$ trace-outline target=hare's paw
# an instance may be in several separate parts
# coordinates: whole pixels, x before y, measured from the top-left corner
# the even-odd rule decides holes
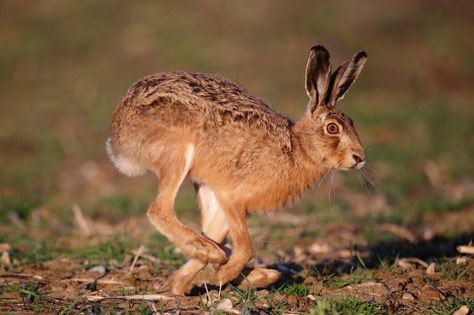
[[[273,269],[261,268],[256,268],[252,270],[247,276],[243,278],[241,282],[238,286],[239,289],[244,290],[251,288],[264,288],[275,283],[279,279],[282,274],[278,271]]]
[[[182,248],[186,256],[197,259],[203,262],[208,263],[223,264],[227,262],[228,258],[225,252],[220,248],[219,244],[218,244],[211,240],[201,236],[197,236],[188,242],[183,245]]]

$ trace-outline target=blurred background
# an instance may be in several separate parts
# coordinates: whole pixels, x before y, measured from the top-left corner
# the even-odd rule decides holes
[[[388,228],[378,230],[379,225],[401,226],[418,237],[473,235],[474,227],[474,58],[474,7],[472,1],[320,1],[205,1],[0,1],[0,240],[14,245],[13,257],[17,259],[50,259],[56,252],[100,241],[124,239],[126,249],[144,243],[157,245],[157,253],[168,245],[146,221],[145,212],[156,191],[158,181],[151,175],[131,179],[120,175],[111,165],[104,150],[113,110],[130,85],[147,74],[176,69],[216,73],[236,81],[277,110],[296,120],[304,113],[307,98],[304,88],[304,70],[310,46],[322,43],[331,53],[334,66],[342,63],[357,51],[365,50],[369,57],[361,76],[339,105],[355,122],[368,153],[365,178],[358,172],[339,173],[326,179],[289,212],[253,216],[250,220],[253,235],[270,228],[253,242],[258,251],[274,252],[277,247],[283,250],[282,257],[297,241],[320,239],[330,242],[331,231],[350,228],[355,243],[369,244],[401,237]],[[180,193],[176,207],[182,219],[197,228],[198,213],[192,188],[188,184]],[[88,225],[85,231],[80,222],[83,218]],[[83,238],[70,237],[85,234]]]

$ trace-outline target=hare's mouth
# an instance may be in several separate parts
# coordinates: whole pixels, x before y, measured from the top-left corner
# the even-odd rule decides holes
[[[351,168],[355,169],[359,169],[358,170],[362,168],[366,163],[366,161],[364,160],[362,161],[357,163]]]

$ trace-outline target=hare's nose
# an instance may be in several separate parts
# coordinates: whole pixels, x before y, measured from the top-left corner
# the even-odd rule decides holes
[[[353,154],[352,156],[354,160],[356,163],[357,164],[361,163],[363,160],[359,155]]]

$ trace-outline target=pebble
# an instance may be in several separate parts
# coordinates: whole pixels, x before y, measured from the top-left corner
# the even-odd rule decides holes
[[[415,299],[414,296],[410,293],[406,292],[408,293],[404,293],[402,297],[403,300],[412,301],[416,300]]]
[[[446,299],[445,295],[437,288],[431,285],[424,285],[419,291],[418,295],[419,299],[426,302],[433,301],[445,301]]]
[[[428,267],[426,269],[426,274],[430,275],[434,275],[436,272],[436,263],[432,262],[433,263],[430,263]]]
[[[457,311],[452,314],[455,315],[468,315],[469,313],[469,309],[466,305],[462,305]]]

